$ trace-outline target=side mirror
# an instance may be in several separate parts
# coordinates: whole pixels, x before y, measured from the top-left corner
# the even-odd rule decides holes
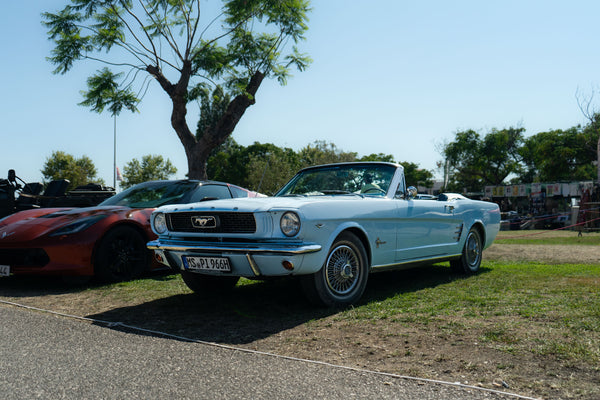
[[[417,197],[418,192],[417,188],[413,186],[409,186],[407,189],[406,194],[406,199],[409,199],[407,200],[413,199]]]
[[[8,178],[9,182],[13,182],[13,184],[16,180],[16,174],[14,169],[9,169],[8,172]]]

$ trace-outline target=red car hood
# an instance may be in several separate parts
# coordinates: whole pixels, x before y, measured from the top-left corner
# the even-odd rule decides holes
[[[104,215],[108,216],[116,214],[125,214],[134,210],[130,208],[119,206],[104,206],[100,207],[78,208],[46,208],[22,211],[12,215],[0,222],[0,247],[3,243],[29,241],[45,235],[59,228],[87,217],[98,215]]]

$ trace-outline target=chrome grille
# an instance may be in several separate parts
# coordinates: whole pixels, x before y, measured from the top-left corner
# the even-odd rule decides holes
[[[214,233],[255,233],[256,229],[256,222],[253,213],[237,212],[183,212],[166,214],[167,224],[169,230],[173,232],[191,232]],[[204,225],[197,221],[203,221]]]

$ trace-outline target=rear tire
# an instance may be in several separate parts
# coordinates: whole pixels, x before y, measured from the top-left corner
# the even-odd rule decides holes
[[[451,268],[456,272],[469,275],[477,273],[481,265],[483,248],[481,236],[477,228],[472,227],[467,236],[461,257],[458,259],[450,261]]]
[[[188,287],[198,295],[213,294],[218,294],[229,291],[235,287],[240,278],[236,276],[220,276],[206,275],[185,271],[181,271],[182,279]]]
[[[302,286],[305,294],[309,301],[315,305],[340,308],[354,304],[360,299],[366,287],[369,271],[366,254],[363,244],[353,233],[343,232],[333,243],[323,267],[316,273],[302,277]]]

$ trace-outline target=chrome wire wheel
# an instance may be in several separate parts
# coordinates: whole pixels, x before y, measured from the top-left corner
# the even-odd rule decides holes
[[[479,236],[476,232],[471,230],[468,235],[465,246],[465,256],[467,265],[470,270],[475,271],[478,269],[481,262],[482,251],[481,250],[481,241]]]
[[[359,261],[358,256],[353,249],[346,245],[341,245],[332,250],[327,260],[325,267],[325,278],[327,285],[333,294],[339,296],[344,296],[352,292],[360,279]]]
[[[335,240],[321,269],[315,273],[307,275],[301,277],[302,288],[309,301],[315,305],[338,308],[352,305],[360,299],[365,289],[368,280],[369,268],[367,256],[364,245],[356,235],[350,232],[342,232]]]
[[[478,229],[473,226],[469,231],[466,238],[461,257],[450,262],[452,269],[456,272],[464,274],[473,274],[478,272],[482,261],[482,256],[483,246],[482,237]]]

